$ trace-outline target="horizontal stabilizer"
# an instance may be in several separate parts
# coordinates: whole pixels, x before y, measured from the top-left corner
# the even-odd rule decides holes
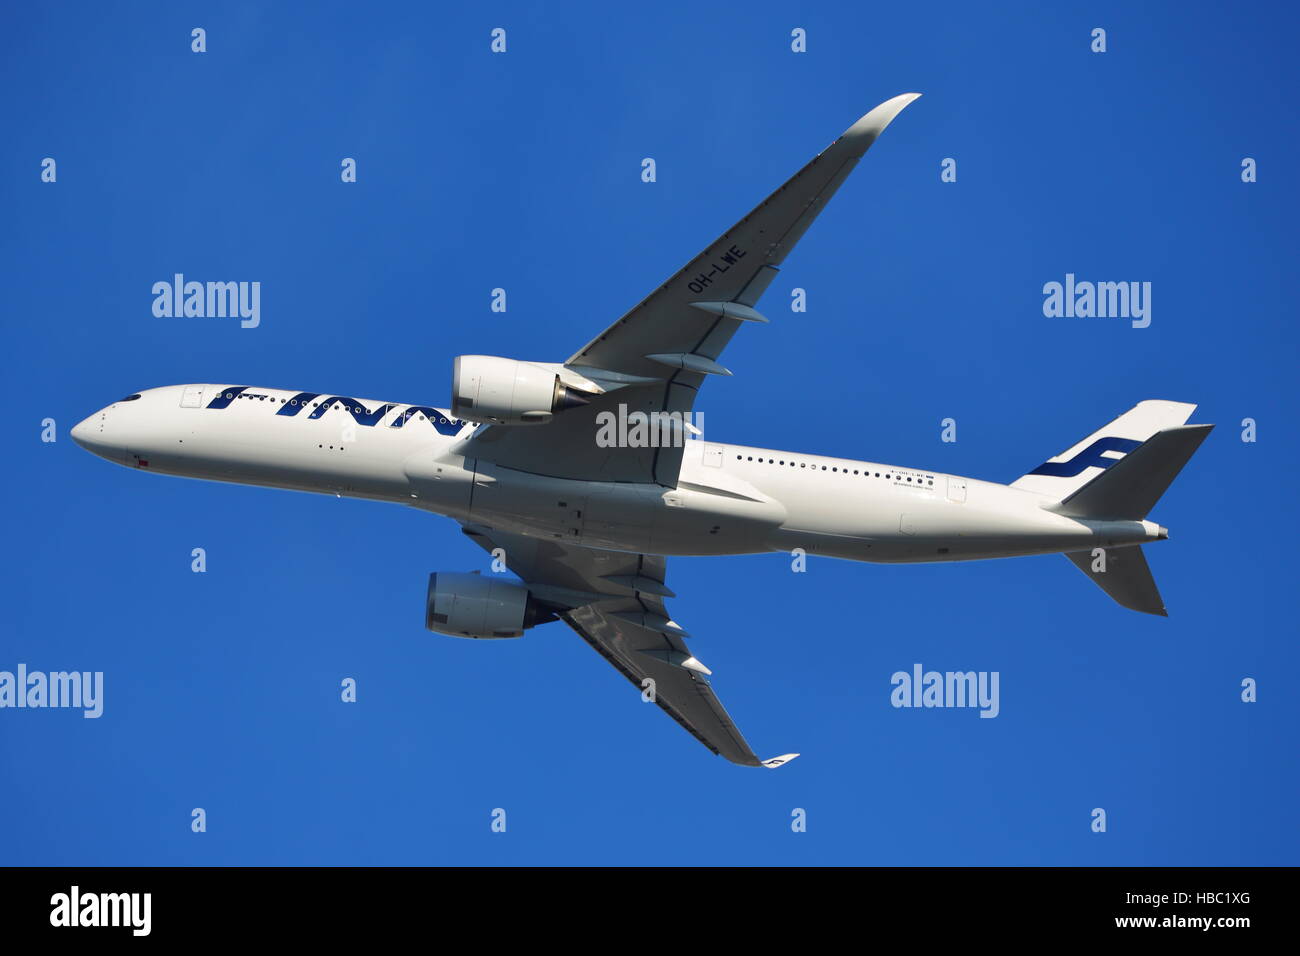
[[[1202,424],[1164,429],[1116,462],[1053,509],[1064,515],[1125,520],[1140,520],[1146,517],[1161,496],[1211,431],[1214,425]]]
[[[1168,617],[1165,605],[1151,574],[1141,546],[1105,549],[1104,554],[1094,557],[1092,552],[1074,552],[1064,555],[1117,603],[1128,609]],[[1094,566],[1106,569],[1094,571]]]

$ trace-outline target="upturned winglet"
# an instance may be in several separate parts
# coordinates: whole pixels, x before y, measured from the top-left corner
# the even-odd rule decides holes
[[[851,152],[861,156],[900,112],[915,100],[920,97],[921,93],[906,93],[894,97],[880,104],[863,116],[839,138],[854,147]]]
[[[798,753],[791,753],[761,761],[762,766],[769,769],[775,769],[787,763],[801,755]]]

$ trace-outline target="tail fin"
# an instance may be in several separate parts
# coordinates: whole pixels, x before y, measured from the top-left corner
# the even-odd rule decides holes
[[[1066,553],[1066,557],[1114,600],[1125,608],[1161,616],[1168,616],[1163,600],[1151,574],[1141,545],[1106,550],[1095,557],[1091,552]]]
[[[1051,510],[1074,517],[1126,521],[1142,521],[1215,426],[1183,424],[1196,406],[1180,403],[1147,400],[1071,449],[1014,484],[1057,495],[1062,499]],[[1168,616],[1140,544],[1126,547],[1069,553],[1065,556],[1122,607],[1146,613]]]
[[[1163,429],[1069,496],[1052,510],[1078,517],[1118,520],[1143,520],[1214,426],[1210,425],[1193,425]],[[1094,552],[1066,553],[1072,562],[1122,607],[1167,617],[1167,612],[1140,545],[1103,550],[1094,559]]]
[[[1125,455],[1137,448],[1161,430],[1183,425],[1197,407],[1193,404],[1161,400],[1147,400],[1140,403],[1104,427],[1015,481],[1012,486],[1048,495],[1062,501],[1077,492]]]

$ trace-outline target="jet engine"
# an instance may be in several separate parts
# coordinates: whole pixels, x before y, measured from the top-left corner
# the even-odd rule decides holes
[[[553,620],[557,617],[537,601],[526,587],[508,580],[472,573],[438,572],[430,575],[427,594],[426,627],[432,631],[453,636],[480,639],[519,638],[527,628]]]
[[[454,361],[451,409],[455,417],[475,422],[503,425],[546,424],[559,412],[587,404],[592,396],[564,385],[554,370],[538,364],[485,355],[457,356]]]

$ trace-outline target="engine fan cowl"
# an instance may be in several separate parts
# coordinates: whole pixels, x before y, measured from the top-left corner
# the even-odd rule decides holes
[[[564,385],[555,370],[537,364],[492,356],[466,355],[454,359],[451,409],[456,417],[481,423],[504,425],[528,425],[547,424],[558,412],[588,404],[590,397],[584,393]]]
[[[526,629],[556,619],[555,615],[538,602],[527,588],[516,582],[475,573],[436,572],[430,574],[426,602],[426,628],[435,632],[458,637],[477,639],[504,639],[521,637]]]

